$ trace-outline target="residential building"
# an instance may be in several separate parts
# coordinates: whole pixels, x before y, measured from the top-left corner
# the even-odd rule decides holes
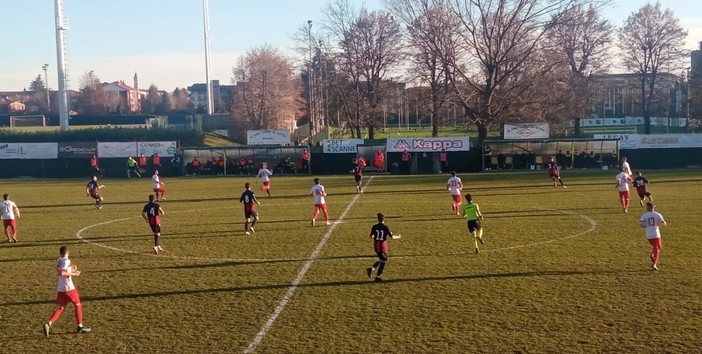
[[[115,107],[115,111],[124,114],[141,113],[141,104],[140,100],[141,96],[140,91],[136,88],[126,85],[123,80],[110,83],[103,83],[103,90],[108,98],[108,100],[114,100]]]
[[[230,113],[232,109],[235,89],[235,85],[221,85],[219,80],[211,80],[213,96],[213,113]],[[194,108],[200,112],[207,112],[207,85],[204,83],[196,83],[191,86],[187,87]]]

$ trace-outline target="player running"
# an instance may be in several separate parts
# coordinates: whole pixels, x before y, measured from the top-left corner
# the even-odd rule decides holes
[[[645,235],[651,246],[651,253],[650,257],[652,264],[652,270],[658,270],[658,264],[661,247],[662,249],[661,236],[659,226],[667,224],[663,217],[660,213],[654,211],[655,205],[649,201],[646,205],[647,207],[647,212],[640,217],[639,224],[641,227],[646,229]]]
[[[636,189],[638,195],[640,199],[640,205],[644,207],[644,202],[645,198],[648,198],[649,202],[652,202],[652,196],[648,189],[648,185],[649,181],[644,177],[640,171],[637,171],[637,177],[635,177],[633,181],[633,185]]]
[[[460,178],[456,176],[455,170],[450,172],[451,177],[447,181],[446,189],[450,191],[453,200],[452,207],[453,213],[454,211],[456,215],[460,215],[460,206],[462,203],[462,199],[461,192],[463,188],[462,182]]]
[[[320,184],[320,179],[315,177],[314,181],[315,185],[311,188],[310,195],[314,196],[314,205],[315,209],[312,220],[311,226],[315,226],[317,217],[318,217],[320,210],[323,212],[326,223],[326,225],[330,225],[329,217],[326,203],[325,198],[327,195],[324,186]]]
[[[356,185],[356,189],[357,193],[362,193],[362,178],[363,166],[360,161],[354,158],[352,161],[354,165],[351,171],[349,171],[354,177]]]
[[[634,175],[629,164],[628,161],[627,157],[622,157],[621,160],[621,170],[630,176]]]
[[[378,282],[382,280],[381,276],[384,270],[385,265],[388,259],[388,247],[387,240],[390,238],[395,239],[399,239],[401,235],[393,235],[388,226],[384,224],[384,213],[378,213],[377,216],[378,223],[372,226],[370,233],[370,236],[374,243],[374,249],[379,259],[370,267],[365,270],[369,278],[372,278],[372,274],[375,269],[377,269],[377,273],[375,279]]]
[[[556,162],[552,159],[548,164],[547,167],[549,174],[552,179],[554,188],[557,188],[556,180],[559,180],[558,181],[563,188],[567,188],[562,180],[560,176],[560,171],[558,166]]]
[[[158,170],[155,170],[153,175],[152,178],[152,188],[155,194],[155,199],[156,201],[163,200],[167,200],[164,198],[165,192],[165,185],[164,183],[160,181],[159,172]]]
[[[273,173],[272,171],[262,167],[258,172],[256,179],[261,177],[262,183],[261,190],[265,190],[266,192],[269,197],[271,196],[270,187],[270,176],[274,174]]]
[[[101,195],[99,190],[105,187],[104,185],[100,185],[97,181],[97,176],[93,175],[88,183],[86,187],[86,194],[94,199],[95,199],[95,209],[103,209],[101,204],[104,199]]]
[[[3,194],[3,200],[0,204],[0,213],[2,218],[4,231],[7,238],[7,242],[17,242],[17,229],[16,218],[20,218],[20,212],[17,206],[13,201],[9,200],[9,194]],[[9,228],[13,231],[10,233]]]
[[[619,193],[619,197],[620,203],[623,209],[624,213],[628,213],[628,209],[630,198],[629,188],[629,184],[632,180],[630,175],[625,172],[623,167],[620,167],[620,173],[616,177],[617,183],[614,188],[617,189]]]
[[[154,202],[155,196],[150,194],[148,198],[149,202],[143,207],[142,216],[146,221],[149,225],[153,233],[154,237],[154,245],[153,249],[155,254],[158,255],[160,251],[163,251],[160,242],[161,231],[160,216],[164,215],[164,212],[160,205]]]
[[[66,246],[60,247],[60,258],[58,258],[57,272],[58,280],[57,294],[56,301],[57,307],[47,324],[43,324],[43,332],[44,336],[49,336],[52,324],[60,317],[69,301],[75,305],[75,314],[77,325],[77,333],[89,333],[91,329],[83,326],[83,318],[82,307],[80,297],[78,292],[72,281],[72,276],[80,276],[81,272],[69,259],[69,250]]]
[[[258,220],[258,214],[256,208],[256,204],[260,204],[253,193],[250,188],[250,183],[246,182],[245,185],[245,190],[242,194],[240,198],[240,203],[243,203],[244,207],[245,219],[245,234],[250,235],[251,233],[255,233],[254,226]],[[249,227],[249,222],[252,224]]]
[[[465,196],[467,203],[463,208],[463,215],[467,220],[467,227],[469,232],[473,238],[475,249],[476,254],[480,253],[478,242],[480,242],[480,244],[484,244],[483,235],[483,231],[480,220],[483,220],[483,216],[479,208],[479,204],[473,203],[472,194],[466,194]]]

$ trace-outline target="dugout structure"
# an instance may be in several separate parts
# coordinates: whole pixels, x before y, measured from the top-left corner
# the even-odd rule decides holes
[[[49,125],[49,119],[43,115],[24,115],[20,116],[10,116],[9,118],[10,128],[19,127],[35,127],[39,126],[41,127],[45,127]]]
[[[543,169],[551,160],[555,160],[561,168],[606,168],[612,168],[618,165],[619,149],[619,139],[559,139],[557,140],[488,140],[483,143],[483,170],[536,170]]]
[[[252,146],[230,147],[187,147],[182,149],[184,170],[185,174],[192,174],[215,175],[219,174],[228,175],[255,175],[263,166],[273,170],[274,174],[309,174],[311,171],[304,170],[301,155],[305,149],[312,152],[311,148],[307,146],[279,146]],[[192,162],[196,157],[200,163],[199,171],[194,170]],[[216,165],[215,161],[221,158],[225,161],[223,168]],[[239,163],[242,158],[246,161],[243,168]],[[252,159],[252,163],[247,163]]]

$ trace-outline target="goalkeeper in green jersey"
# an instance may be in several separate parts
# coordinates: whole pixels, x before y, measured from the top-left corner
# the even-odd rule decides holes
[[[467,220],[467,227],[473,239],[476,254],[480,252],[478,245],[478,241],[479,243],[484,244],[483,237],[483,232],[480,220],[483,220],[483,217],[478,205],[479,204],[473,203],[472,196],[471,194],[465,195],[467,203],[463,208],[463,215]]]

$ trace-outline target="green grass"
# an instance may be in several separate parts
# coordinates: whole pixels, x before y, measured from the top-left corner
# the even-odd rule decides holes
[[[649,270],[649,247],[637,222],[642,209],[636,201],[627,215],[619,209],[612,171],[563,171],[568,189],[553,189],[545,172],[462,175],[467,192],[472,192],[483,210],[486,242],[480,255],[473,254],[462,219],[451,214],[445,176],[375,176],[334,230],[292,297],[256,350],[261,353],[364,352],[402,353],[549,352],[697,352],[702,345],[698,327],[702,321],[702,255],[699,238],[700,171],[650,171],[651,188],[659,211],[667,218],[659,273]],[[74,352],[79,353],[242,353],[265,324],[329,228],[325,226],[309,227],[311,212],[310,177],[273,177],[273,198],[260,196],[261,221],[254,236],[243,236],[243,213],[237,199],[247,178],[195,178],[165,179],[168,200],[163,202],[163,255],[152,256],[150,231],[139,215],[151,187],[148,180],[104,180],[105,209],[95,211],[84,191],[85,180],[2,181],[3,189],[21,208],[19,244],[0,243],[0,284],[5,288],[0,298],[0,353]],[[86,325],[93,327],[93,333],[76,336],[72,306],[54,326],[51,338],[41,336],[41,325],[53,313],[56,281],[54,270],[59,246],[69,244],[72,259],[84,273],[74,280],[83,298]],[[390,241],[390,257],[382,283],[372,283],[363,272],[375,259],[367,235],[377,212],[385,212],[389,227],[403,238]],[[332,219],[337,219],[356,197],[350,176],[323,177]],[[78,242],[76,232],[90,226],[82,235],[95,244]]]

